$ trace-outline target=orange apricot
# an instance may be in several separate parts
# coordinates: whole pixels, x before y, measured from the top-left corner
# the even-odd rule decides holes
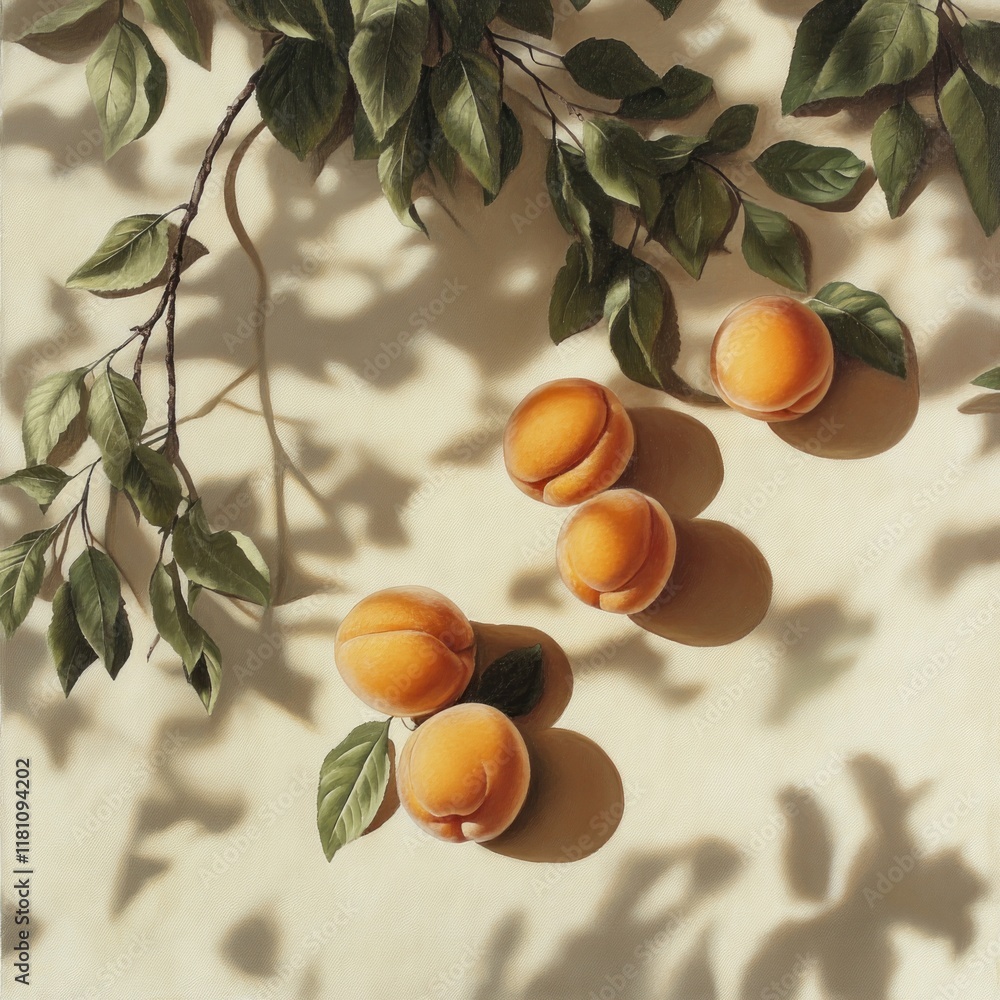
[[[438,839],[455,842],[491,840],[507,829],[519,813],[528,792],[530,773],[528,752],[521,734],[505,715],[488,705],[472,703],[451,706],[420,725],[406,743],[397,765],[397,787],[401,804],[418,825]]]
[[[567,378],[543,384],[528,394],[514,410],[505,428],[503,443],[505,465],[512,480],[527,495],[555,506],[571,506],[611,487],[623,473],[633,454],[634,434],[631,420],[617,396],[605,387],[583,378]]]
[[[634,614],[647,608],[662,592],[671,573],[676,555],[676,535],[671,519],[657,501],[635,490],[617,489],[593,498],[580,505],[564,522],[557,541],[557,561],[560,574],[569,590],[587,604],[616,613]]]
[[[792,420],[816,407],[829,389],[834,373],[834,351],[830,333],[820,317],[801,302],[786,296],[762,296],[750,300],[732,311],[723,322],[712,344],[710,366],[712,379],[720,396],[730,407],[754,418],[770,422]]]
[[[348,687],[369,706],[388,715],[416,717],[432,713],[454,703],[465,690],[474,670],[475,640],[470,622],[454,603],[430,588],[412,586],[386,589],[364,598],[349,612],[340,625],[335,640],[335,664]]]

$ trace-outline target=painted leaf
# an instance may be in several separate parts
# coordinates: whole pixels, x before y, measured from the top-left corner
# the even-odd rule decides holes
[[[34,36],[50,34],[73,25],[89,14],[101,8],[109,0],[69,0],[71,1],[41,15],[36,19],[22,32],[11,40],[18,41]]]
[[[484,670],[472,695],[468,700],[491,706],[511,718],[518,718],[526,715],[534,709],[542,696],[544,685],[543,652],[540,643],[529,647],[513,650],[497,659]]]
[[[711,78],[681,65],[674,65],[655,86],[624,99],[616,112],[621,117],[636,119],[653,119],[658,120],[682,118],[690,114],[706,100],[714,85]]]
[[[584,123],[583,142],[587,167],[591,175],[609,196],[641,209],[647,220],[655,219],[661,205],[661,195],[655,166],[643,138],[629,126],[610,119],[596,118]]]
[[[451,38],[457,46],[474,48],[482,38],[486,25],[496,17],[500,4],[500,0],[436,0],[435,5],[439,12]]]
[[[148,20],[163,30],[182,54],[190,60],[205,68],[209,68],[210,58],[209,49],[197,27],[185,0],[138,0],[139,5]]]
[[[699,150],[700,155],[722,155],[734,153],[748,145],[752,138],[755,129],[759,111],[758,106],[753,104],[740,104],[725,109],[715,120],[709,130],[704,143]]]
[[[67,697],[85,669],[97,660],[97,655],[84,637],[77,620],[69,584],[64,582],[57,590],[52,601],[52,617],[47,632],[47,643],[56,668],[58,678],[64,692]]]
[[[657,174],[661,176],[679,173],[689,163],[692,155],[706,141],[706,137],[700,136],[666,135],[647,141],[647,149],[653,161]]]
[[[988,389],[1000,390],[1000,366],[986,372],[976,378],[971,384]]]
[[[7,636],[11,636],[24,620],[40,589],[44,573],[44,555],[57,530],[53,527],[28,533],[0,551],[0,621]]]
[[[149,596],[154,621],[158,633],[180,657],[188,673],[196,668],[203,653],[204,645],[204,633],[202,628],[190,614],[182,593],[176,562],[158,563],[154,570],[149,586]]]
[[[507,104],[502,104],[499,124],[500,142],[500,180],[499,187],[502,188],[519,163],[523,153],[523,131],[516,115]],[[496,195],[483,187],[484,204],[489,206],[495,199]],[[436,151],[442,145],[450,150],[450,145],[445,142],[435,147]]]
[[[962,26],[961,37],[966,56],[973,71],[988,84],[1000,87],[1000,22],[971,18]]]
[[[43,464],[33,466],[20,470],[0,480],[0,486],[4,485],[15,486],[37,502],[42,513],[46,512],[53,501],[72,478],[62,470],[53,466]]]
[[[620,100],[659,86],[660,79],[656,73],[646,65],[628,44],[617,39],[590,37],[578,43],[568,50],[563,58],[564,65],[578,85],[590,92],[604,98]]]
[[[202,652],[193,670],[189,671],[185,668],[188,681],[197,693],[209,715],[213,711],[220,691],[222,675],[222,657],[218,646],[208,634],[203,632],[203,645]]]
[[[655,388],[660,387],[656,344],[662,324],[665,292],[658,273],[646,263],[630,255],[620,263],[617,274],[610,286],[605,304],[605,315],[608,321],[612,348],[624,373],[634,380]],[[641,366],[636,360],[636,351],[641,359]]]
[[[743,204],[745,224],[742,246],[743,255],[749,267],[756,272],[780,284],[801,292],[806,290],[805,260],[799,237],[787,217],[780,213],[745,200]]]
[[[753,167],[771,189],[784,196],[806,204],[818,205],[839,202],[852,191],[865,168],[865,163],[846,148],[815,146],[794,140],[786,140],[774,144],[764,151],[753,163]]]
[[[523,31],[547,38],[552,38],[554,15],[551,0],[501,0],[498,10],[498,16],[507,23]]]
[[[877,179],[885,194],[890,217],[895,218],[900,215],[902,202],[919,169],[927,141],[927,130],[922,120],[907,100],[885,110],[873,127],[871,143],[873,163]]]
[[[124,474],[145,423],[147,414],[144,400],[132,380],[107,368],[93,383],[87,417],[88,430],[100,449],[105,472],[109,480],[119,489],[124,488]]]
[[[405,225],[427,232],[413,204],[413,188],[415,180],[427,170],[429,152],[432,146],[430,118],[426,89],[422,88],[418,96],[389,130],[378,163],[378,174],[384,195],[399,219]]]
[[[120,637],[121,584],[117,568],[109,556],[93,546],[87,546],[70,567],[68,576],[73,605],[80,628],[89,644],[111,672],[116,663]]]
[[[323,6],[320,0],[227,0],[229,7],[243,24],[255,31],[269,31],[279,33],[288,37],[321,40],[329,37],[330,25]]]
[[[589,276],[586,248],[577,241],[568,248],[564,265],[557,274],[551,296],[548,314],[550,338],[557,344],[578,332],[593,326],[601,320],[608,288],[607,277],[601,276],[592,281]]]
[[[679,7],[681,0],[647,0],[661,15],[665,19],[669,18]]]
[[[26,398],[22,423],[22,437],[26,462],[29,466],[44,463],[56,445],[61,435],[81,412],[83,387],[87,369],[79,368],[70,371],[55,373],[44,378],[34,385]]]
[[[105,236],[96,251],[67,278],[66,287],[96,291],[121,291],[139,288],[156,278],[166,265],[170,249],[169,229],[171,224],[161,215],[143,214],[125,218],[114,224]]]
[[[150,524],[161,527],[169,525],[176,513],[181,497],[181,491],[177,476],[171,464],[162,454],[143,444],[137,444],[125,469],[123,485],[128,495],[132,498],[142,515]]]

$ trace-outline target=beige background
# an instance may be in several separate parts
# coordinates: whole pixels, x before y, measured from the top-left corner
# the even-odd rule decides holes
[[[4,869],[9,868],[13,758],[30,755],[33,769],[33,995],[39,998],[466,998],[470,1000],[790,997],[799,972],[802,1000],[984,1000],[998,996],[997,634],[1000,543],[996,529],[1000,416],[957,412],[975,393],[966,382],[1000,358],[998,243],[982,238],[946,155],[931,168],[927,191],[901,221],[890,222],[876,186],[851,214],[829,214],[769,197],[753,175],[741,183],[802,225],[813,241],[813,289],[840,277],[884,294],[910,326],[920,358],[921,410],[903,443],[876,457],[849,463],[805,456],[762,425],[725,411],[692,409],[622,380],[598,328],[555,350],[546,337],[547,294],[567,241],[542,201],[543,139],[532,133],[523,162],[495,206],[481,212],[472,193],[440,196],[462,225],[424,198],[430,242],[398,226],[380,195],[373,167],[338,153],[317,180],[264,134],[240,168],[239,204],[273,284],[266,336],[278,432],[314,494],[287,482],[291,602],[264,621],[219,604],[209,614],[228,664],[217,713],[209,720],[164,648],[143,662],[152,624],[133,600],[137,654],[114,684],[95,666],[64,702],[43,645],[49,607],[40,601],[15,639],[3,646]],[[625,819],[604,849],[577,864],[538,864],[423,839],[403,813],[326,865],[315,830],[315,780],[323,754],[368,713],[347,692],[332,665],[332,632],[352,602],[379,586],[414,582],[441,589],[477,620],[535,625],[565,645],[577,672],[575,693],[559,724],[595,740],[618,768],[626,791]],[[498,442],[506,413],[536,383],[571,374],[607,382],[630,404],[691,411],[718,437],[726,478],[705,516],[735,524],[760,548],[775,578],[771,612],[753,635],[728,647],[692,648],[665,641],[570,599],[554,576],[552,542],[562,515],[522,497],[504,477]],[[151,29],[171,73],[166,110],[151,134],[103,164],[80,65],[58,65],[11,44],[4,49],[2,471],[18,468],[20,407],[32,378],[91,361],[151,311],[155,296],[109,302],[61,287],[115,218],[183,203],[208,136],[253,66],[253,45],[229,22],[217,26],[212,74],[185,62]],[[558,25],[560,46],[591,34],[624,36],[660,71],[680,60],[714,76],[719,103],[761,102],[754,155],[779,136],[844,144],[867,157],[868,111],[781,121],[776,103],[802,2],[686,2],[666,26],[641,0],[598,0]],[[187,415],[252,363],[253,272],[224,218],[220,172],[193,231],[212,251],[184,277],[179,303],[180,411]],[[182,445],[215,527],[239,526],[276,560],[270,447],[253,379],[205,417],[184,427]],[[776,287],[748,272],[738,254],[739,227],[697,285],[655,253],[674,289],[685,345],[681,368],[703,387],[709,339],[733,304]],[[136,588],[148,577],[153,541],[120,516],[108,530]],[[29,502],[5,491],[0,501],[4,542],[40,523]],[[161,393],[160,343],[153,341],[144,385]],[[257,119],[252,105],[238,123],[219,167]],[[809,788],[792,818],[780,810],[789,786]],[[403,340],[398,357],[373,379],[381,352]],[[7,921],[2,988],[13,991]],[[920,692],[901,693],[917,670],[931,677]],[[886,383],[866,398],[897,407]]]

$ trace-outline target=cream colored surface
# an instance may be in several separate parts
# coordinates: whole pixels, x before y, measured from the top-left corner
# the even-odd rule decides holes
[[[1000,243],[984,241],[947,162],[934,166],[927,191],[901,221],[889,222],[877,187],[848,215],[786,205],[813,240],[813,288],[840,278],[883,292],[912,329],[921,364],[921,409],[906,439],[885,454],[855,462],[808,457],[761,424],[721,410],[694,410],[622,380],[598,329],[553,349],[545,333],[547,293],[567,242],[542,200],[542,139],[531,134],[525,159],[496,205],[482,212],[473,193],[452,207],[463,228],[425,199],[430,242],[398,226],[379,194],[373,166],[337,153],[318,181],[263,135],[240,170],[239,204],[273,283],[266,335],[279,433],[319,498],[288,484],[293,602],[263,623],[219,604],[210,614],[227,662],[223,693],[210,720],[162,645],[145,664],[152,623],[132,601],[137,653],[114,684],[95,666],[64,702],[43,646],[48,607],[40,602],[16,638],[3,646],[3,870],[10,869],[13,758],[33,760],[33,997],[168,1000],[375,998],[722,1000],[796,996],[782,976],[802,973],[801,1000],[990,1000],[998,995],[997,635],[1000,613],[998,415],[960,415],[970,379],[1000,358]],[[332,666],[333,631],[349,607],[370,590],[413,582],[447,593],[475,620],[536,626],[565,645],[576,670],[574,695],[558,725],[592,739],[616,764],[625,789],[625,817],[607,846],[576,864],[537,863],[423,838],[402,812],[327,865],[315,831],[315,783],[323,754],[367,714]],[[552,548],[564,513],[529,500],[506,479],[499,450],[503,423],[512,406],[540,381],[576,374],[607,382],[628,404],[690,411],[718,436],[726,478],[704,515],[737,526],[761,549],[775,578],[771,612],[751,637],[716,649],[679,646],[580,604],[558,585]],[[160,124],[105,166],[98,151],[81,65],[56,65],[11,44],[4,49],[2,437],[0,470],[18,468],[20,410],[30,378],[91,361],[151,311],[154,297],[106,301],[61,286],[115,218],[183,203],[206,141],[252,66],[252,47],[229,22],[217,27],[212,74],[184,62],[155,34],[169,65],[171,90]],[[780,121],[776,102],[802,2],[687,0],[666,27],[641,0],[598,0],[558,25],[560,45],[592,34],[625,36],[661,71],[679,59],[715,76],[719,101],[763,103],[753,154],[779,136],[846,144],[865,157],[868,112]],[[212,250],[184,279],[178,307],[180,411],[188,414],[252,362],[253,272],[224,219],[221,184],[212,181],[193,233]],[[182,444],[215,527],[239,526],[275,557],[269,445],[252,379],[204,419],[184,426]],[[747,271],[737,253],[711,260],[699,285],[655,252],[672,283],[685,340],[682,368],[706,387],[708,346],[719,322],[739,300],[776,289]],[[113,542],[140,592],[153,549],[121,513]],[[29,503],[5,491],[0,501],[4,542],[40,523]],[[144,386],[161,393],[161,342],[153,342]],[[782,791],[796,784],[812,790],[787,818]],[[238,123],[219,165],[256,120],[252,106]],[[5,945],[2,992],[17,994]],[[903,701],[915,669],[933,678]],[[747,174],[742,186],[763,196],[763,183]],[[830,889],[818,896],[828,850]]]

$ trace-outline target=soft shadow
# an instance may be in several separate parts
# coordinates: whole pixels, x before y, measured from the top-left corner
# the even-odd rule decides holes
[[[922,362],[921,391],[928,395],[940,395],[965,386],[972,390],[971,381],[983,372],[995,366],[1000,355],[1000,327],[995,316],[977,309],[965,309],[951,318],[946,326],[935,333],[933,341],[924,351]]]
[[[527,800],[516,820],[501,836],[483,845],[496,853],[526,861],[552,863],[577,861],[592,855],[611,839],[621,821],[625,808],[624,790],[619,772],[612,761],[596,743],[578,733],[559,728],[525,733],[531,762],[531,778]]]
[[[708,519],[676,519],[677,555],[675,566],[665,590],[648,609],[630,617],[637,625],[661,637],[692,646],[715,646],[731,643],[749,634],[763,619],[771,602],[772,576],[766,559],[748,537],[729,525]]]
[[[1000,526],[991,526],[986,528],[945,533],[935,541],[929,555],[924,562],[924,569],[936,591],[941,592],[954,585],[964,574],[1000,561]]]
[[[778,802],[783,816],[787,817],[786,836],[783,853],[783,865],[790,889],[800,898],[818,902],[825,898],[829,889],[833,850],[829,826],[823,813],[809,790],[790,787],[778,794]]]
[[[230,928],[221,943],[221,954],[235,969],[246,975],[263,978],[272,976],[275,972],[278,956],[280,930],[275,920],[271,916],[257,915],[245,918]]]
[[[691,518],[701,514],[718,493],[724,478],[722,455],[717,442],[709,428],[691,416],[662,407],[636,407],[627,409],[635,430],[636,444],[633,460],[615,486],[636,489],[658,500],[670,514]]]
[[[562,607],[565,592],[555,565],[541,569],[524,571],[512,578],[508,588],[508,597],[517,604],[536,604],[551,608]]]

